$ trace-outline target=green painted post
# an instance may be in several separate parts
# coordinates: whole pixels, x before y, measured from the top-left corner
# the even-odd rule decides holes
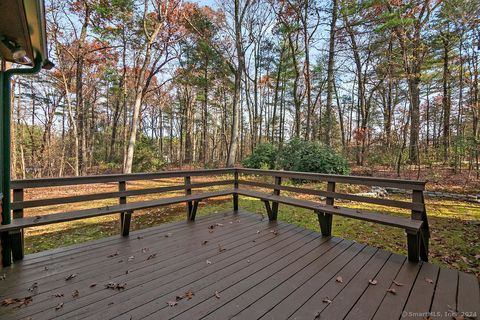
[[[2,224],[11,224],[11,201],[10,197],[11,161],[11,152],[10,148],[11,134],[10,128],[11,120],[11,103],[10,99],[11,91],[11,79],[13,75],[25,75],[38,73],[41,69],[43,60],[41,54],[37,54],[32,68],[9,69],[9,70],[0,72],[1,84],[1,103],[0,107],[1,111],[0,122],[2,126],[0,140],[2,157],[0,161],[2,169],[1,176],[1,191],[3,192],[2,211]],[[3,234],[1,235],[3,251],[3,265],[7,266],[11,265],[12,256],[11,247],[11,241],[10,237]]]

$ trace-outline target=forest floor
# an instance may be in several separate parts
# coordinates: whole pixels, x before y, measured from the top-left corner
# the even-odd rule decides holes
[[[430,248],[430,262],[475,274],[480,278],[480,204],[426,198],[426,206],[431,231]],[[111,215],[27,229],[25,236],[25,250],[27,254],[119,234],[119,222],[118,215]],[[377,224],[335,216],[333,228],[334,236],[357,241],[393,252],[406,255],[406,237],[403,230]],[[132,221],[131,229],[136,230],[185,219],[185,205],[181,204],[135,212]],[[113,191],[117,188],[116,183],[75,187],[56,187],[26,190],[25,196],[27,200],[68,196]],[[278,219],[314,230],[319,230],[317,217],[309,210],[290,206],[280,205]],[[42,215],[66,210],[81,209],[116,204],[116,198],[83,203],[45,207],[25,210],[25,216]],[[200,203],[197,215],[204,215],[232,208],[231,197],[210,199]],[[409,216],[409,212],[399,209],[387,208],[371,204],[362,204],[344,201],[337,203],[342,206],[365,209],[402,216]],[[168,185],[181,184],[183,180],[170,179],[159,181],[143,181],[129,184],[127,189],[147,188]],[[256,199],[240,197],[240,208],[260,214],[265,214],[263,203]],[[130,202],[159,198],[158,195],[129,197]],[[169,192],[161,197],[181,195],[181,193]],[[400,196],[391,196],[392,199],[409,200]],[[356,190],[349,188],[344,191],[355,192]],[[305,195],[304,199],[316,199]]]

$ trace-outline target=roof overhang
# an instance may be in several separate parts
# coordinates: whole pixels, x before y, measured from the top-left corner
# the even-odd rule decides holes
[[[34,61],[42,61],[42,66],[48,63],[44,0],[0,0],[0,56],[6,61],[33,66]]]

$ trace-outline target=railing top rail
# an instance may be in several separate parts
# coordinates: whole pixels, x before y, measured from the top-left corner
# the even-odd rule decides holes
[[[42,187],[61,186],[85,184],[106,183],[124,181],[147,180],[151,179],[183,177],[188,176],[208,176],[222,174],[228,174],[233,172],[233,168],[225,168],[221,169],[189,170],[167,171],[152,173],[113,174],[75,177],[49,178],[28,179],[22,180],[12,180],[11,185],[11,189],[39,188]]]
[[[425,190],[426,181],[406,180],[396,179],[376,177],[326,174],[312,173],[291,171],[269,170],[238,168],[238,173],[272,176],[277,176],[296,179],[303,179],[313,181],[329,181],[341,183],[352,184],[376,186],[392,187],[397,188],[411,190]]]

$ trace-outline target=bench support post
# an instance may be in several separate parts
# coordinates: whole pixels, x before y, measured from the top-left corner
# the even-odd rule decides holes
[[[273,193],[273,195],[278,196],[280,195],[280,191],[279,187],[281,186],[281,177],[277,176],[275,178],[275,187]],[[277,220],[277,219],[279,204],[278,202],[272,202],[272,215],[274,219],[272,220]]]
[[[121,213],[123,214],[122,227],[122,236],[128,236],[129,234],[131,219],[132,213],[133,213],[132,211],[128,211],[128,212]]]
[[[317,214],[320,226],[320,231],[321,229],[322,236],[331,236],[332,226],[332,214],[327,213],[318,211]],[[331,181],[330,180],[327,184],[327,192],[335,192],[335,182]],[[326,201],[326,205],[334,206],[334,197],[328,196],[327,195]]]
[[[324,212],[317,211],[317,214],[319,222],[321,232],[322,236],[327,237],[331,236],[332,226],[332,215]]]
[[[239,208],[239,200],[238,193],[236,193],[237,188],[238,190],[239,184],[239,176],[238,171],[239,170],[235,169],[234,174],[234,190],[235,192],[233,194],[233,209],[235,213],[238,212]]]
[[[198,206],[198,205],[200,201],[193,201],[193,206],[189,216],[189,221],[195,221],[196,214]]]
[[[125,230],[124,226],[125,218],[125,212],[121,212],[119,216],[120,220],[120,231],[124,236],[124,230]],[[124,181],[119,181],[119,183],[118,188],[119,192],[125,192],[126,190],[126,182]],[[126,204],[127,202],[127,198],[124,196],[120,196],[119,199],[119,204]],[[128,236],[128,231],[127,234]]]
[[[419,260],[420,237],[420,234],[416,232],[407,231],[407,236],[408,256],[408,260],[411,262],[418,262]]]
[[[191,178],[190,176],[186,176],[184,179],[185,189],[185,195],[188,196],[192,194],[191,189]],[[192,214],[193,205],[192,201],[187,201],[186,203],[187,219],[190,220],[191,212]]]
[[[24,258],[24,229],[18,229],[20,230],[10,231],[9,234],[12,256],[13,262],[18,261]],[[13,189],[13,202],[20,202],[24,201],[24,189]],[[13,212],[13,219],[20,218],[24,217],[24,209],[14,209]]]
[[[7,267],[11,265],[12,263],[12,253],[10,243],[10,237],[8,232],[3,232],[1,233],[0,234],[0,238],[2,250],[2,261],[3,267]]]
[[[429,244],[429,240],[430,236],[429,229],[428,220],[426,212],[425,205],[424,205],[422,211],[412,210],[411,219],[416,220],[422,220],[423,222],[420,232],[418,236],[419,240],[419,251],[418,253],[422,261],[428,262]],[[413,190],[412,195],[412,201],[418,203],[424,204],[424,199],[424,195],[422,190]]]
[[[262,200],[264,203],[267,213],[268,217],[269,217],[269,221],[274,221],[276,220],[276,216],[274,216],[271,208],[270,203],[268,200]]]

